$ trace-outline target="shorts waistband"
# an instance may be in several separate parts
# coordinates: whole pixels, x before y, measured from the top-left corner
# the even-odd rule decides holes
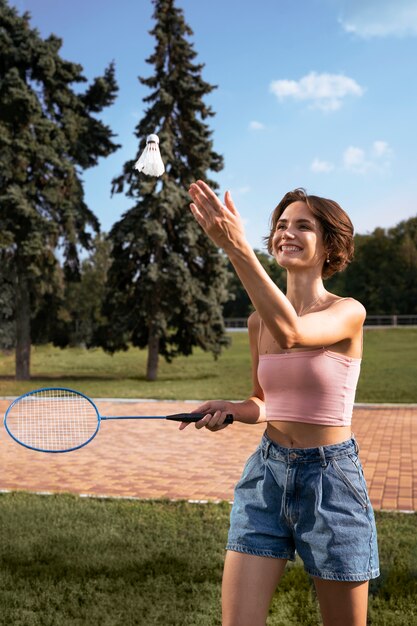
[[[350,454],[358,454],[359,448],[353,433],[350,439],[337,444],[310,448],[290,448],[284,447],[273,441],[265,432],[263,435],[260,445],[264,459],[270,458],[276,460],[280,460],[287,463],[298,463],[319,462],[325,464],[332,459],[340,458]]]

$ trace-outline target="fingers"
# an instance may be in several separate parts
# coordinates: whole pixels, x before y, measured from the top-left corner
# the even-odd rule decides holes
[[[203,216],[197,206],[193,203],[191,203],[190,205],[191,213],[192,211],[194,217],[198,223],[202,226],[204,226],[205,221]]]
[[[225,427],[224,422],[226,418],[226,413],[219,410],[216,411],[208,413],[202,419],[195,423],[195,428],[199,430],[199,429],[206,428],[210,430],[217,430],[221,427]]]
[[[208,430],[215,431],[226,427],[229,424],[223,424],[227,416],[227,412],[219,410],[211,409],[204,405],[195,410],[196,413],[203,413],[206,411],[208,411],[206,415],[205,414],[203,418],[196,422],[194,422],[195,428],[199,430],[203,428],[207,428]],[[188,423],[182,422],[179,427],[179,430],[183,430],[190,424]]]
[[[191,184],[189,189],[189,193],[195,204],[201,209],[207,211],[214,211],[217,213],[223,211],[224,207],[217,196],[206,183],[202,181],[198,181]]]
[[[206,218],[213,212],[217,213],[219,210],[219,203],[216,197],[217,202],[208,199],[207,197],[200,189],[197,185],[193,184],[189,189],[189,193],[193,201],[190,207],[197,220],[199,215],[202,218]]]
[[[230,210],[231,214],[232,212],[234,215],[238,215],[238,212],[235,206],[230,193],[229,191],[226,191],[225,196],[225,203],[226,207]]]
[[[197,220],[199,217],[203,218],[202,213],[213,212],[220,214],[226,210],[233,214],[235,217],[239,215],[231,196],[230,191],[226,191],[224,198],[224,203],[223,205],[217,196],[205,182],[200,180],[190,184],[189,193],[194,202],[189,206]]]
[[[218,198],[214,191],[205,182],[201,180],[199,180],[194,183],[193,183],[204,195],[208,200],[216,203],[220,203]]]

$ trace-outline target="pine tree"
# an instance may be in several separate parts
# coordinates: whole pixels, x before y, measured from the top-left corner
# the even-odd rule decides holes
[[[110,249],[111,245],[105,234],[101,233],[94,238],[89,255],[81,263],[79,281],[65,281],[60,301],[55,303],[55,307],[49,305],[47,311],[40,311],[34,320],[34,333],[37,337],[39,316],[42,316],[43,321],[53,307],[53,321],[47,331],[47,337],[56,345],[61,347],[72,346],[79,346],[90,347],[93,343],[94,334],[104,321],[101,312],[107,273],[110,261]],[[45,328],[45,322],[41,326]]]
[[[156,72],[149,78],[140,78],[141,83],[153,91],[143,100],[149,105],[134,132],[140,143],[136,157],[124,164],[123,174],[113,180],[113,192],[125,192],[135,203],[113,227],[110,234],[113,247],[111,267],[108,276],[108,292],[104,309],[108,322],[101,335],[100,343],[110,352],[126,348],[130,342],[135,346],[148,349],[147,380],[156,380],[160,354],[168,361],[179,354],[190,355],[195,345],[218,355],[222,346],[227,345],[221,307],[227,296],[227,273],[225,259],[208,239],[190,215],[188,191],[189,183],[199,178],[207,179],[208,171],[219,172],[223,166],[223,158],[213,151],[212,134],[205,120],[215,114],[202,100],[215,88],[200,77],[204,65],[194,63],[196,54],[188,38],[194,33],[185,22],[182,9],[176,8],[174,0],[154,0],[155,26],[151,32],[156,40],[155,52],[146,61],[154,66]],[[161,152],[167,170],[161,179],[150,178],[134,170],[134,164],[144,148],[147,135],[155,132],[159,135]]]
[[[13,274],[12,266],[8,257],[2,253],[0,242],[0,350],[10,350],[14,349],[16,344],[15,335],[16,329],[14,319],[14,286],[11,278]]]
[[[30,375],[31,320],[47,294],[52,295],[56,287],[56,248],[61,247],[66,277],[76,276],[79,268],[78,247],[89,247],[92,231],[98,231],[98,220],[84,202],[81,175],[83,169],[96,165],[100,157],[110,154],[117,148],[111,130],[94,116],[114,101],[117,88],[112,64],[81,93],[80,84],[86,82],[80,65],[65,60],[58,54],[63,42],[54,34],[43,40],[38,31],[30,26],[30,14],[21,15],[4,0],[0,1],[0,256],[9,258],[14,272],[8,278],[14,284],[16,331],[16,378],[27,379]]]

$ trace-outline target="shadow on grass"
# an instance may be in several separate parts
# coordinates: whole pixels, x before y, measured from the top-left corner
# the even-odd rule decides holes
[[[25,382],[38,383],[42,384],[48,381],[55,384],[61,381],[94,382],[110,381],[139,382],[147,383],[150,385],[157,385],[158,383],[177,382],[184,379],[184,372],[179,372],[177,376],[166,376],[161,373],[155,381],[147,380],[146,376],[141,376],[127,377],[121,373],[120,376],[110,375],[94,375],[87,373],[84,375],[78,374],[74,375],[68,374],[58,374],[54,376],[38,374],[30,377],[29,381],[17,381],[20,382]],[[209,375],[203,372],[199,374],[187,374],[187,380],[204,381],[218,379],[221,375],[213,373]],[[4,375],[0,375],[0,381],[16,381],[15,376]]]
[[[103,578],[109,581],[114,580],[120,584],[121,580],[127,582],[143,583],[156,578],[168,577],[179,584],[190,578],[190,564],[189,560],[177,558],[167,553],[161,553],[151,558],[125,561],[124,559],[107,563],[98,563],[84,562],[81,553],[77,562],[75,553],[73,558],[66,558],[59,554],[53,555],[44,553],[32,558],[25,558],[21,556],[10,554],[2,557],[2,574],[8,574],[11,578],[28,582],[36,580],[37,584],[51,582],[65,579],[68,583],[71,580],[80,582],[88,578],[93,580]],[[195,576],[191,579],[196,583]]]
[[[415,568],[411,569],[406,564],[400,564],[389,567],[382,567],[380,577],[370,581],[370,596],[377,596],[385,600],[390,600],[392,597],[398,600],[402,598],[409,599],[417,597],[417,571]]]

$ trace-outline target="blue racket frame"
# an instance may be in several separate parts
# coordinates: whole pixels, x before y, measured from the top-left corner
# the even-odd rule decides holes
[[[100,428],[102,420],[149,419],[164,419],[178,421],[195,422],[204,417],[204,414],[196,413],[182,413],[166,416],[157,415],[151,416],[104,416],[100,415],[99,410],[91,398],[79,391],[70,388],[62,387],[44,387],[33,390],[21,395],[12,402],[7,409],[4,418],[4,426],[9,436],[18,444],[28,449],[45,453],[62,453],[75,451],[89,444],[96,436]],[[97,425],[95,430],[91,436],[80,444],[69,448],[53,450],[32,446],[18,439],[8,427],[7,419],[10,412],[16,404],[28,396],[37,395],[43,392],[50,392],[61,391],[80,396],[90,404],[94,409],[97,419]],[[232,414],[227,414],[224,424],[233,424],[234,418]]]
[[[100,428],[102,417],[93,401],[83,393],[73,389],[64,387],[45,387],[32,390],[20,396],[13,401],[7,409],[4,418],[4,425],[7,432],[14,441],[20,445],[28,449],[45,453],[58,453],[60,454],[77,450],[87,445],[95,438]],[[62,450],[49,450],[31,446],[17,439],[10,430],[7,424],[7,417],[12,408],[20,401],[24,398],[32,395],[36,395],[44,391],[66,391],[80,396],[87,400],[93,407],[97,416],[97,426],[94,432],[86,441],[79,445]]]

